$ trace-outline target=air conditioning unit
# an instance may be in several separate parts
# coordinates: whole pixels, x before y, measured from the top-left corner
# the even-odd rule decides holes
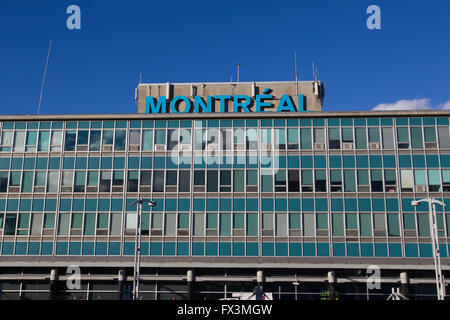
[[[371,142],[373,143],[369,143],[369,148],[372,149],[380,149],[381,145],[380,147],[380,143],[376,142]]]
[[[21,192],[20,191],[20,187],[18,186],[9,186],[8,188],[8,192],[15,193]]]
[[[429,149],[430,148],[437,148],[437,143],[435,142],[425,142],[425,148]]]
[[[192,145],[190,144],[181,144],[180,146],[180,150],[183,151],[192,151]]]
[[[425,185],[418,185],[420,186],[416,186],[415,189],[416,192],[427,192],[427,186]]]
[[[323,143],[314,143],[314,149],[319,149],[324,150],[325,148],[325,144]]]
[[[68,186],[64,187],[61,187],[61,192],[72,192],[72,187],[66,187]]]
[[[98,188],[97,190],[97,187],[87,186],[86,188],[86,192],[97,192]]]
[[[111,151],[113,150],[113,146],[111,145],[103,145],[102,150],[103,151]]]
[[[245,150],[245,144],[234,144],[234,150]]]
[[[39,193],[44,193],[45,191],[45,187],[43,186],[35,186],[34,188],[34,192]]]
[[[272,144],[262,144],[262,150],[267,151],[271,151],[272,149]]]
[[[79,146],[81,145],[77,146],[77,151],[87,151],[88,150],[88,146],[84,145],[85,146]]]
[[[140,147],[142,146],[139,145],[130,145],[129,147],[129,151],[140,151]]]
[[[166,151],[166,145],[164,144],[155,144],[155,151]]]
[[[346,150],[353,150],[354,148],[354,144],[352,143],[343,143],[343,149]]]

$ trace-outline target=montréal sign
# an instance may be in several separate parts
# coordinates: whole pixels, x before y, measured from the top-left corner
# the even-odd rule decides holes
[[[274,99],[274,96],[270,94],[271,90],[267,88],[262,92],[265,94],[258,94],[253,98],[247,95],[221,95],[207,96],[206,100],[200,96],[194,96],[193,99],[182,95],[176,96],[169,101],[165,96],[161,96],[157,99],[151,96],[145,96],[145,113],[198,113],[203,112],[207,113],[216,112],[227,112],[227,103],[232,100],[234,109],[230,112],[264,112],[268,111],[283,112],[300,112],[304,111],[304,95],[298,95],[298,99],[293,99],[291,95],[284,94],[278,99]],[[215,101],[219,101],[219,110],[214,110]]]

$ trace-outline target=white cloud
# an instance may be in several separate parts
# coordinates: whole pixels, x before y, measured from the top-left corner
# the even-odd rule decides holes
[[[372,110],[382,111],[383,110],[428,110],[432,108],[431,106],[430,99],[426,98],[421,99],[405,100],[400,100],[394,103],[386,103],[380,104],[373,108]],[[450,105],[450,100],[449,103]]]
[[[439,109],[448,109],[446,110],[450,109],[450,100],[446,102],[439,105],[438,108]]]

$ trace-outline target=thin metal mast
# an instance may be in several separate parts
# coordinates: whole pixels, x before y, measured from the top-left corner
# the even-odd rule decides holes
[[[48,48],[48,53],[45,66],[43,78],[41,86],[40,96],[39,100],[38,109],[38,116],[40,113],[40,108],[42,100],[44,85],[46,77],[47,68],[50,54],[51,50],[52,42],[52,40],[50,40],[49,49]]]

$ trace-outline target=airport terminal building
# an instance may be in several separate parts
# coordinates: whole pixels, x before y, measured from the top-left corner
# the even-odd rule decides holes
[[[154,201],[156,206],[142,205],[140,295],[145,300],[168,299],[199,299],[216,300],[254,291],[258,285],[275,300],[333,299],[346,300],[387,299],[393,288],[398,288],[409,299],[436,299],[436,287],[428,204],[412,205],[413,200],[434,198],[446,203],[445,207],[437,205],[437,228],[443,275],[450,278],[450,157],[449,110],[407,111],[321,112],[325,84],[318,81],[294,82],[183,83],[139,84],[135,91],[138,113],[124,114],[0,116],[0,299],[71,299],[75,296],[85,299],[129,299],[133,273],[137,223],[137,207],[130,205],[140,197]],[[380,271],[380,288],[367,290],[368,266],[377,266]],[[67,286],[77,267],[81,273],[80,286]]]

